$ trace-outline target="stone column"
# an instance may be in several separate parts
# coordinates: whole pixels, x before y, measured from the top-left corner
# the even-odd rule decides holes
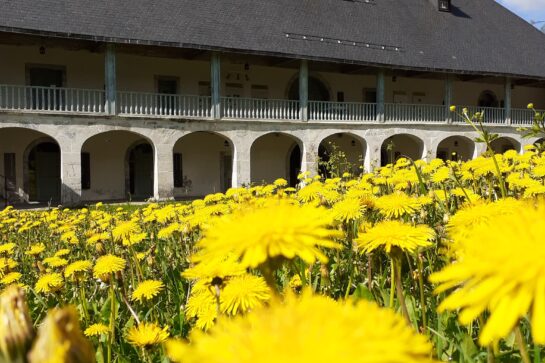
[[[302,150],[301,157],[302,155],[301,168],[301,172],[310,172],[310,177],[314,176],[318,174],[319,164],[318,166],[319,159],[318,155],[319,145],[319,141],[315,142],[306,140],[304,140],[301,150]]]
[[[301,121],[308,121],[308,62],[305,60],[301,60],[300,66],[299,79],[299,95],[300,117]]]
[[[63,206],[71,206],[76,205],[80,202],[82,193],[81,184],[81,151],[82,143],[76,142],[73,141],[73,137],[68,136],[57,139],[60,145],[61,155],[61,202]]]
[[[368,137],[370,138],[366,138],[366,149],[364,161],[364,168],[365,172],[372,172],[375,168],[380,167],[381,163],[381,154],[382,140]]]
[[[212,53],[211,60],[211,114],[213,119],[217,120],[221,118],[221,63],[219,54],[215,53]]]
[[[166,200],[174,198],[174,181],[173,158],[173,148],[174,144],[166,141],[154,143],[155,154],[154,157],[154,198],[157,200]]]
[[[249,185],[251,182],[251,147],[253,139],[243,136],[236,138],[232,138],[234,154],[233,156],[232,187],[234,188],[241,187],[245,185]]]
[[[376,84],[376,118],[377,122],[385,122],[385,75],[384,70],[380,70],[377,75]]]
[[[112,115],[116,114],[116,96],[117,92],[116,87],[116,56],[115,49],[113,44],[106,44],[105,61],[105,109],[107,113]]]

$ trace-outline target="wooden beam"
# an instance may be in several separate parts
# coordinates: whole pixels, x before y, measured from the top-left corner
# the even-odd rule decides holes
[[[300,66],[299,77],[299,91],[300,111],[300,115],[301,121],[308,121],[308,62],[305,60],[301,60]]]
[[[117,109],[116,106],[116,93],[117,95],[116,87],[117,83],[116,78],[116,55],[115,48],[114,44],[107,44],[105,51],[105,92],[106,104],[105,106],[107,113],[112,115],[116,114]]]

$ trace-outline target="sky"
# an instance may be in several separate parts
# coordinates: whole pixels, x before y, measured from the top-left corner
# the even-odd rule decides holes
[[[501,4],[520,16],[530,22],[533,21],[545,21],[545,4],[545,0],[496,0]],[[545,24],[545,23],[538,24],[535,26],[541,27]]]

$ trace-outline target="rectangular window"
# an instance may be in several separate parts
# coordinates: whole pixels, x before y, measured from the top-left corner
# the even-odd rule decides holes
[[[82,190],[89,190],[91,186],[91,182],[90,157],[90,153],[86,152],[82,152],[81,155],[81,184]]]
[[[244,89],[242,84],[238,83],[226,83],[226,87],[225,91],[226,97],[234,97],[238,98],[243,97],[243,95]]]
[[[26,72],[27,84],[34,87],[28,91],[27,99],[29,103],[26,107],[39,110],[61,110],[66,103],[66,94],[61,88],[65,86],[65,82],[66,74],[64,66],[46,65],[26,65]]]
[[[377,101],[377,96],[376,89],[372,88],[367,88],[363,90],[363,99],[364,103],[376,103]]]
[[[176,95],[178,94],[178,79],[174,77],[156,76],[156,85],[157,93],[159,93],[156,98],[156,106],[157,112],[161,115],[173,115],[177,114],[178,104],[178,99]]]
[[[157,76],[156,78],[156,82],[157,92],[161,94],[165,94],[174,95],[178,93],[178,78],[176,77]]]
[[[16,176],[15,153],[4,153],[4,167],[5,187],[7,191],[16,191]]]
[[[337,102],[343,102],[345,101],[345,97],[344,92],[340,91],[338,92],[337,93]]]
[[[180,153],[174,153],[173,156],[173,165],[174,183],[174,187],[179,188],[183,187],[183,163],[182,154]]]

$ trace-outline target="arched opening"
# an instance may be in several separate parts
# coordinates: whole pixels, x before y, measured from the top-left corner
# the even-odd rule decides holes
[[[19,204],[25,202],[47,203],[58,204],[61,199],[61,173],[60,150],[59,144],[51,137],[38,131],[22,128],[0,128],[0,190],[1,196],[0,205],[13,204]]]
[[[507,151],[510,150],[515,150],[519,153],[521,147],[519,142],[511,138],[507,137],[500,137],[491,142],[491,149],[494,153],[498,154],[502,154]]]
[[[539,138],[541,139],[536,140],[533,145],[537,147],[539,151],[545,150],[545,138]]]
[[[481,107],[499,107],[499,104],[498,99],[495,93],[489,90],[484,90],[480,95],[478,101],[478,106]]]
[[[347,172],[353,175],[358,175],[362,173],[365,154],[365,141],[357,136],[346,133],[338,133],[327,137],[319,144],[319,172],[322,177],[330,178],[331,177],[340,177],[343,173]]]
[[[252,183],[271,183],[278,178],[283,178],[287,180],[291,186],[295,186],[298,182],[297,177],[301,169],[302,155],[298,140],[291,136],[280,133],[271,133],[262,136],[255,140],[251,147],[251,179]]]
[[[27,158],[28,172],[28,197],[29,201],[56,203],[60,202],[61,177],[60,172],[60,150],[59,146],[54,140],[49,141],[42,141],[36,144],[29,149]]]
[[[331,98],[329,90],[325,83],[318,78],[314,76],[309,76],[308,81],[308,99],[312,101],[330,101]],[[291,100],[299,100],[299,78],[297,77],[292,82],[288,91],[288,98]]]
[[[82,200],[88,201],[103,200],[124,200],[128,198],[134,200],[142,200],[152,197],[154,193],[154,150],[152,144],[142,135],[130,131],[116,130],[102,133],[91,137],[83,143],[81,156],[82,180]]]
[[[203,196],[207,194],[219,192],[224,192],[232,186],[233,160],[233,149],[231,141],[220,135],[209,132],[195,132],[184,136],[175,143],[173,150],[174,174],[174,193],[175,197],[190,197]]]
[[[436,157],[445,161],[449,160],[456,161],[466,161],[472,159],[474,155],[475,149],[475,143],[470,139],[466,137],[460,136],[452,136],[448,137],[440,142],[437,149]]]
[[[423,141],[415,136],[407,134],[397,134],[386,139],[383,143],[381,149],[381,165],[383,166],[394,162],[401,157],[407,157],[416,160],[421,159],[423,156],[424,145]]]

